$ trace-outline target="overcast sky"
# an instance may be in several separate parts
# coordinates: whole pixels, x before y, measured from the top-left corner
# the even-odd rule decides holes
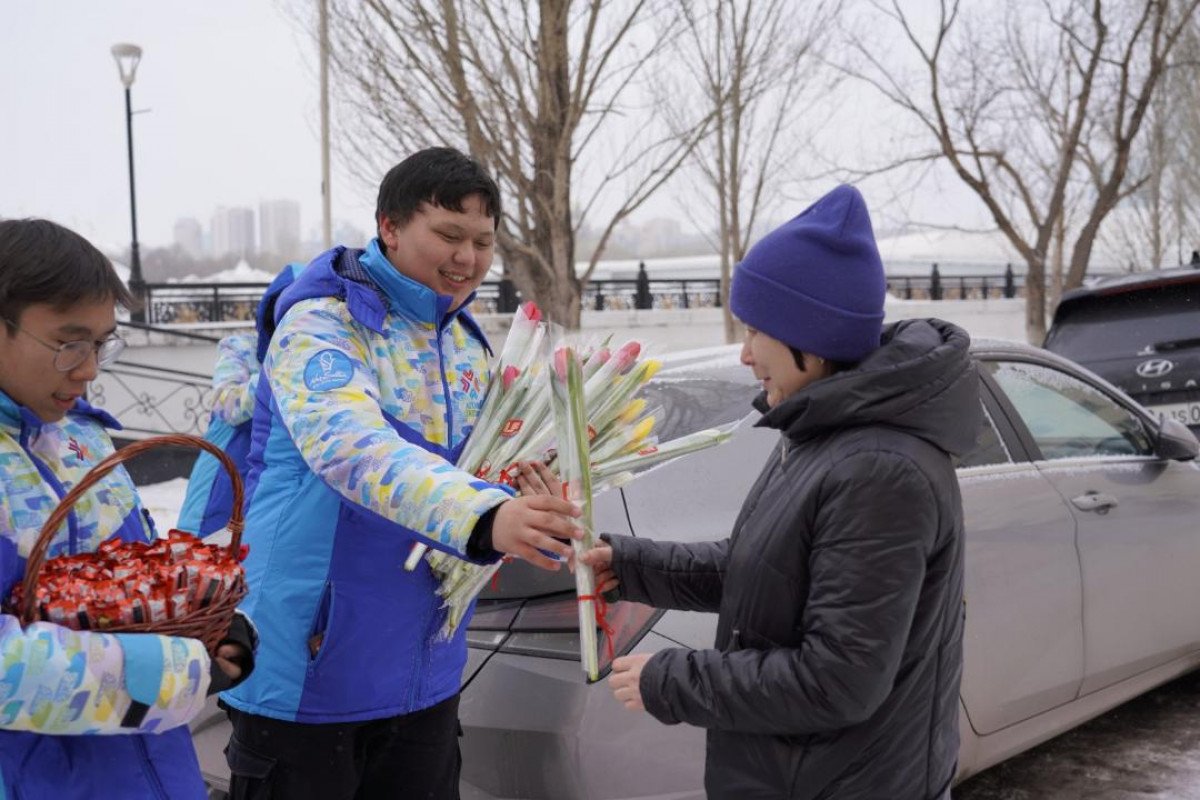
[[[45,216],[72,227],[113,253],[124,249],[131,239],[123,89],[109,48],[116,42],[136,42],[144,51],[133,92],[134,126],[139,238],[145,246],[169,245],[177,218],[194,216],[207,230],[217,205],[258,207],[260,201],[286,197],[301,202],[302,237],[316,237],[321,222],[318,93],[315,47],[295,12],[314,13],[315,3],[298,0],[205,0],[189,3],[161,0],[0,0],[0,110],[0,216]],[[961,210],[980,207],[974,200],[948,205],[946,192],[965,197],[954,179],[902,198],[881,185],[865,187],[878,228],[887,229],[913,218],[939,217],[951,206],[961,220]],[[372,227],[373,191],[339,170],[335,150],[333,192],[335,227],[341,219],[366,232]],[[636,216],[673,216],[687,222],[681,208],[692,203],[693,184],[667,188]],[[879,148],[892,134],[873,118],[877,104],[861,104],[870,121],[848,119],[846,135]],[[776,212],[774,218],[787,218],[812,200],[807,187]],[[829,177],[810,190],[814,195],[833,186]],[[838,95],[853,96],[844,84]]]
[[[321,209],[318,98],[315,51],[298,23],[287,15],[284,4],[270,0],[205,0],[201,2],[0,0],[0,110],[0,216],[46,216],[72,227],[106,248],[123,249],[131,239],[123,89],[109,48],[116,42],[136,42],[144,51],[133,89],[134,128],[139,240],[149,246],[170,244],[176,218],[195,216],[207,230],[216,205],[257,207],[260,200],[291,197],[302,204],[302,236],[319,231]],[[373,201],[335,172],[333,181],[334,219],[344,218],[363,230],[369,229]]]

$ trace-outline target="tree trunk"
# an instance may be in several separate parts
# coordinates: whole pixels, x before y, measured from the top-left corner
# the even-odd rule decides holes
[[[1026,334],[1028,342],[1040,347],[1046,336],[1046,283],[1044,254],[1037,259],[1027,261],[1026,292]]]
[[[534,229],[545,238],[535,245],[540,252],[548,254],[551,264],[554,302],[542,308],[549,319],[575,331],[580,325],[580,284],[575,275],[574,258],[574,232],[570,213],[571,159],[570,152],[571,134],[568,116],[570,105],[568,22],[569,0],[541,0],[539,4],[538,71],[538,103],[532,152],[534,161],[533,182],[534,191],[533,212],[538,221]]]

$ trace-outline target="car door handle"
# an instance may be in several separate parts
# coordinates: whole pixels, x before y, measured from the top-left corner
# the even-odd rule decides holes
[[[1117,498],[1111,495],[1093,491],[1089,491],[1082,495],[1072,498],[1072,502],[1075,507],[1083,511],[1093,511],[1100,514],[1104,514],[1119,504]]]

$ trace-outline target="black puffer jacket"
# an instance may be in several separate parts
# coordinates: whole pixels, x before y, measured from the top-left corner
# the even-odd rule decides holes
[[[970,338],[959,328],[938,320],[908,320],[886,327],[883,345],[856,368],[808,386],[766,413],[760,423],[784,434],[747,498],[728,541],[700,544],[679,544],[610,536],[622,597],[663,607],[720,612],[714,650],[662,650],[646,664],[639,684],[647,710],[663,723],[686,723],[707,728],[706,788],[710,798],[813,798],[913,800],[940,798],[949,788],[958,754],[957,701],[962,665],[963,529],[961,499],[951,458],[971,448],[981,419],[978,378],[967,351]]]

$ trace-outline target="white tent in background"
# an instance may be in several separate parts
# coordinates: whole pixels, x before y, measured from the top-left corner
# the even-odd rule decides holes
[[[180,279],[170,281],[181,283],[268,283],[275,278],[275,274],[249,265],[246,260],[242,258],[233,268],[225,270],[206,276],[200,276],[190,275]]]
[[[213,274],[205,276],[189,275],[185,277],[168,279],[167,283],[268,283],[273,280],[276,274],[268,271],[253,267],[243,258],[232,268]],[[130,269],[126,264],[113,260],[113,264],[115,269],[122,281],[128,284],[130,276]]]

